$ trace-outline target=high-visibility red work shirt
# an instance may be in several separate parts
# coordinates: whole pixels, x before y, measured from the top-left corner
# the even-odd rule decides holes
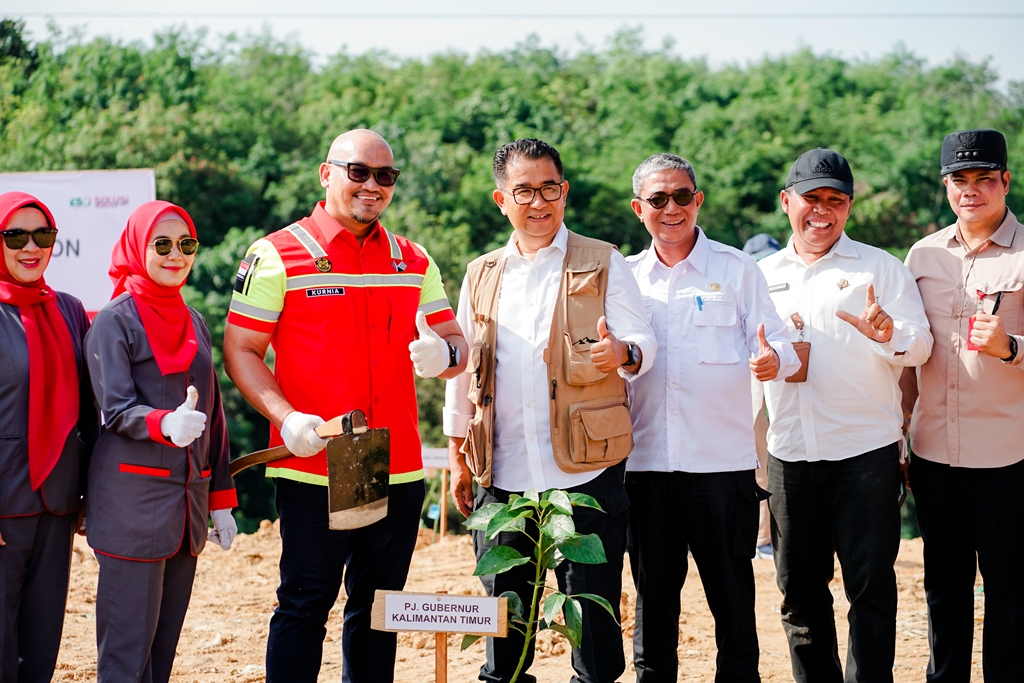
[[[310,216],[253,243],[239,267],[227,323],[272,335],[271,344],[275,353],[274,374],[282,392],[295,409],[327,420],[354,409],[363,410],[371,428],[389,427],[391,448],[391,483],[414,481],[423,477],[414,373],[407,346],[414,339],[416,311],[426,312],[428,325],[455,319],[443,289],[439,269],[423,247],[391,233],[377,222],[361,246],[355,237],[326,212],[321,201]],[[322,485],[327,485],[326,451],[308,458],[290,457],[267,464],[267,475]],[[271,426],[270,446],[283,444],[278,428]]]

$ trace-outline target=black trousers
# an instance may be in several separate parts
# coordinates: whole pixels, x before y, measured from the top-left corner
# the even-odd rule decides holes
[[[0,519],[0,533],[7,545],[0,547],[0,613],[3,619],[0,632],[0,683],[49,683],[54,671],[60,646],[68,589],[73,537],[76,520],[76,514],[58,516],[45,512],[37,515]]]
[[[576,531],[581,534],[597,534],[603,543],[607,562],[595,565],[581,564],[565,561],[555,570],[559,590],[567,594],[592,593],[608,599],[615,612],[614,620],[601,606],[580,598],[583,628],[580,648],[572,650],[572,664],[576,674],[570,681],[574,683],[613,683],[625,670],[619,610],[622,568],[627,529],[627,511],[629,504],[624,487],[625,462],[603,471],[597,478],[566,491],[592,495],[606,512],[580,507],[572,509]],[[508,683],[517,668],[524,642],[522,634],[510,629],[506,638],[487,638],[486,648],[487,662],[481,667],[479,679],[483,681]],[[525,565],[501,574],[482,576],[481,580],[488,596],[496,596],[508,590],[515,591],[526,606],[532,598],[535,571],[532,565]],[[513,547],[526,556],[534,556],[532,543],[523,533],[504,532],[488,542],[483,532],[473,531],[474,552],[478,560],[491,547],[498,544]],[[495,502],[506,503],[511,492],[495,488],[478,487],[474,509]],[[534,659],[534,649],[531,644],[519,682],[536,683],[536,678],[526,674]]]
[[[1024,676],[1024,650],[1020,641],[1024,631],[1024,593],[1020,586],[1024,547],[1019,536],[1024,523],[1024,460],[1008,467],[971,469],[938,464],[916,456],[911,463],[911,479],[924,546],[925,587],[928,606],[930,657],[926,680],[933,683],[966,683],[970,681],[974,630],[974,584],[979,566],[984,583],[983,673],[986,683],[1020,681]]]
[[[97,552],[96,557],[100,568],[97,592],[96,615],[98,655],[97,683],[166,683],[170,678],[181,630],[190,600],[198,559],[191,554],[189,540],[185,538],[175,555],[159,561],[141,561],[116,558]]]
[[[768,468],[773,547],[778,585],[783,594],[782,620],[789,644],[794,677],[798,683],[891,683],[895,648],[897,592],[894,564],[899,550],[900,530],[899,498],[901,477],[897,444],[893,444],[840,461],[784,462],[770,455]],[[832,595],[828,586],[834,577],[834,554],[838,555],[849,606],[849,636],[845,678],[839,658]]]
[[[277,592],[279,604],[270,622],[266,659],[267,683],[317,683],[328,616],[338,597],[343,578],[346,594],[342,643],[343,683],[392,683],[396,653],[396,634],[371,630],[371,613],[375,590],[403,590],[416,540],[424,492],[423,481],[390,485],[387,517],[365,528],[343,531],[328,529],[328,488],[277,477],[275,482],[282,546],[280,565],[281,582]]]
[[[633,643],[637,683],[672,683],[677,682],[680,596],[688,571],[687,546],[692,551],[715,623],[716,642],[718,647],[716,683],[759,683],[759,653],[755,617],[755,589],[751,562],[758,528],[760,500],[768,495],[756,485],[754,470],[722,473],[632,472],[627,475],[627,490],[630,501],[630,561],[637,593],[636,618]]]

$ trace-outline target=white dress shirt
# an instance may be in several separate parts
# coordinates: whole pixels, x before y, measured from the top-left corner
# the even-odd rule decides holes
[[[564,489],[580,485],[597,477],[602,470],[576,474],[564,473],[555,463],[551,442],[550,406],[547,370],[543,355],[549,339],[565,257],[568,232],[564,223],[557,232],[551,245],[538,251],[533,262],[520,254],[513,232],[501,258],[505,261],[499,292],[497,324],[492,482],[495,487],[509,491]],[[621,254],[612,250],[605,304],[605,316],[609,331],[622,341],[631,341],[639,346],[644,360],[638,373],[631,376],[620,369],[620,375],[631,381],[643,374],[656,360],[656,347],[653,333],[645,317],[642,296]],[[476,408],[468,398],[470,374],[463,373],[447,382],[442,428],[447,436],[465,437]],[[464,278],[458,306],[457,319],[468,339],[474,339],[473,310],[467,284]]]
[[[851,240],[844,232],[829,253],[808,266],[794,250],[791,240],[785,249],[757,262],[766,277],[771,296],[781,317],[786,321],[792,342],[801,338],[789,316],[797,312],[804,321],[803,340],[811,343],[807,381],[802,383],[775,383],[765,386],[770,421],[768,452],[783,461],[836,461],[862,454],[902,440],[901,392],[898,385],[903,366],[918,366],[929,358],[933,341],[914,276],[898,259],[883,250]],[[895,322],[892,339],[884,345],[867,338],[852,325],[835,316],[839,309],[857,316],[865,310],[867,285],[873,283],[877,302]]]
[[[753,428],[749,415],[752,376],[747,359],[759,353],[758,324],[763,322],[767,339],[781,361],[776,382],[800,368],[786,329],[769,296],[766,281],[753,258],[732,247],[711,240],[698,228],[697,242],[688,257],[671,268],[660,261],[653,247],[627,259],[644,297],[644,304],[660,350],[649,371],[630,385],[635,447],[627,462],[628,471],[681,471],[699,473],[751,470],[758,466]]]

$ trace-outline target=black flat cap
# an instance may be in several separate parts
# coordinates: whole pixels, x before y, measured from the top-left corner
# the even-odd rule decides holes
[[[973,168],[988,169],[1000,169],[1007,166],[1007,148],[1004,136],[997,131],[985,129],[960,131],[946,135],[942,145],[940,174],[944,176],[956,171]]]
[[[852,197],[854,193],[852,171],[846,159],[839,153],[829,149],[818,148],[803,153],[793,164],[787,177],[786,188],[792,187],[797,194],[803,194],[822,187],[834,188]]]

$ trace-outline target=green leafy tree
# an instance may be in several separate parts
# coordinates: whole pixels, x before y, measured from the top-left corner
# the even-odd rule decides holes
[[[540,630],[551,629],[563,634],[576,649],[580,647],[582,635],[582,610],[580,599],[587,599],[599,605],[617,620],[616,612],[608,600],[601,596],[589,593],[567,595],[548,585],[546,579],[549,570],[554,570],[566,560],[583,564],[600,564],[607,561],[602,542],[596,534],[578,534],[573,521],[573,507],[585,507],[603,511],[598,502],[591,496],[554,489],[539,494],[531,488],[522,496],[511,494],[507,503],[491,503],[474,512],[465,522],[466,528],[483,532],[489,541],[503,532],[522,533],[534,544],[532,557],[523,556],[517,549],[499,544],[491,547],[480,557],[474,572],[475,576],[504,573],[516,567],[529,564],[534,568],[533,592],[529,605],[524,605],[517,592],[507,591],[500,596],[507,599],[509,614],[509,627],[524,635],[523,650],[511,683],[517,681],[530,649],[534,647],[534,637]],[[477,640],[480,636],[465,636],[462,645],[463,650]],[[564,616],[564,625],[554,621],[560,613]]]

